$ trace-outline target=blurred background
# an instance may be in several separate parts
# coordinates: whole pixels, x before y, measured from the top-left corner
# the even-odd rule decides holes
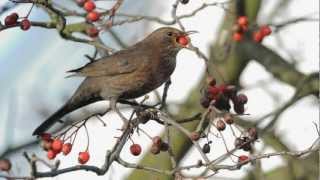
[[[268,54],[263,54],[246,42],[242,43],[230,42],[224,29],[231,29],[233,14],[223,8],[215,6],[205,8],[194,16],[181,20],[187,30],[196,30],[200,32],[191,36],[192,43],[210,58],[225,56],[221,42],[229,42],[230,55],[221,62],[214,62],[209,66],[212,70],[218,66],[228,83],[237,85],[250,98],[245,110],[249,115],[242,118],[241,124],[245,127],[255,123],[262,130],[267,127],[255,147],[259,153],[289,150],[302,150],[309,147],[318,136],[315,124],[319,125],[319,102],[317,97],[318,87],[314,91],[310,88],[297,100],[291,101],[302,78],[319,71],[319,1],[287,0],[274,0],[254,1],[246,0],[246,11],[252,23],[277,25],[298,18],[305,17],[317,20],[308,20],[298,21],[277,29],[263,41],[262,46],[271,50]],[[33,130],[47,117],[58,109],[72,94],[83,78],[66,78],[66,71],[82,66],[88,62],[84,55],[91,55],[95,52],[92,46],[62,39],[55,29],[46,29],[32,26],[29,31],[22,31],[18,28],[11,28],[0,32],[0,87],[2,94],[0,98],[0,156],[8,158],[13,162],[12,175],[28,175],[30,170],[21,152],[35,153],[42,158],[47,155],[39,146],[35,137],[31,136]],[[187,117],[199,109],[199,89],[203,81],[205,63],[191,50],[181,50],[177,57],[177,68],[173,75],[168,97],[169,111],[182,117]],[[237,171],[221,171],[211,179],[317,179],[319,156],[314,154],[302,160],[286,157],[275,157],[264,159],[257,165],[248,165]],[[115,129],[121,127],[121,121],[113,113],[103,117],[108,126],[104,127],[94,117],[88,124],[91,158],[88,164],[100,166],[103,162],[106,150],[111,149],[115,142],[115,137],[121,133]],[[99,35],[105,44],[118,50],[122,48],[115,36],[119,37],[125,45],[132,45],[163,24],[143,20],[133,23],[128,23],[111,28],[114,33],[104,32]],[[169,177],[128,169],[114,162],[108,173],[103,176],[97,176],[93,173],[81,171],[67,173],[51,179],[170,179]],[[171,20],[171,8],[173,0],[152,1],[146,0],[125,1],[118,11],[129,14],[154,16]],[[148,154],[149,140],[144,136],[134,135],[135,142],[142,145],[144,154],[136,158],[129,154],[129,142],[120,155],[129,162],[141,161],[146,164],[151,164],[159,168],[166,168],[165,163],[159,163],[159,158],[165,162],[163,154],[152,156]],[[59,156],[62,168],[77,164],[77,153],[85,148],[86,135],[83,131],[78,137],[71,156]],[[0,15],[1,23],[10,12],[17,12],[21,16],[27,15],[31,4],[16,5],[5,0],[0,0],[0,9],[6,7]],[[178,151],[181,165],[186,165],[196,161],[201,156],[182,138],[179,143],[186,144]],[[177,15],[189,13],[204,3],[223,1],[190,0],[188,4],[179,6]],[[29,20],[48,20],[48,16],[41,8],[33,7]],[[153,136],[162,133],[163,127],[152,122],[141,127]],[[213,158],[222,154],[225,150],[222,142],[218,140],[213,142],[213,148],[208,156]],[[284,78],[281,73],[298,72],[300,79]],[[284,107],[289,102],[289,107],[282,110],[277,117],[271,116],[262,120],[261,118]],[[68,0],[59,1],[54,2],[82,11]],[[115,1],[97,1],[97,6],[111,7]],[[98,107],[102,108],[107,106],[106,101],[89,106],[89,110]],[[201,171],[197,169],[184,172],[189,175],[195,175]],[[68,23],[83,21],[83,19],[69,18]],[[286,69],[281,66],[282,60],[291,65]],[[156,100],[154,93],[150,93],[150,104]],[[71,119],[87,110],[71,114]],[[255,55],[249,57],[248,52]],[[158,90],[161,94],[163,86]],[[231,12],[233,7],[227,7]],[[270,63],[264,63],[271,58]],[[188,125],[189,129],[195,125]]]

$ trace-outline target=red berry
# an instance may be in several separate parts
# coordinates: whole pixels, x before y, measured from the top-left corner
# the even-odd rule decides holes
[[[260,42],[262,41],[264,37],[262,33],[259,31],[255,32],[253,34],[253,39],[254,41],[259,43]]]
[[[150,152],[153,154],[159,154],[160,152],[160,146],[159,146],[155,144],[154,143],[151,147]]]
[[[15,13],[12,14],[8,16],[6,16],[5,21],[5,25],[7,26],[11,26],[16,24],[17,23],[18,15]]]
[[[269,26],[265,25],[263,26],[261,26],[260,29],[261,34],[264,36],[270,35],[272,32],[271,28]]]
[[[91,37],[94,38],[98,36],[99,32],[99,30],[95,27],[90,27],[86,29],[86,34]]]
[[[234,41],[237,41],[238,42],[242,40],[243,38],[243,34],[238,32],[235,32],[232,37]]]
[[[89,12],[93,11],[96,7],[95,3],[93,1],[89,0],[90,1],[85,2],[83,6],[84,9],[88,12]]]
[[[177,40],[177,41],[180,45],[185,46],[189,44],[189,38],[186,36],[179,36]]]
[[[84,164],[87,163],[90,158],[90,156],[88,152],[86,151],[84,152],[80,152],[78,157],[78,161],[80,164]]]
[[[63,145],[63,144],[62,140],[58,139],[54,139],[56,140],[53,140],[51,147],[54,152],[58,154],[59,153],[61,152]]]
[[[0,159],[0,171],[10,171],[10,170],[12,166],[11,162],[7,159]]]
[[[234,111],[238,114],[243,114],[245,110],[244,109],[244,105],[242,104],[234,104]]]
[[[56,157],[56,153],[52,150],[49,150],[47,153],[47,158],[51,160],[55,158]]]
[[[67,155],[71,152],[72,148],[72,144],[71,143],[67,143],[63,145],[62,150],[62,151],[64,155]]]
[[[226,127],[225,123],[221,120],[218,120],[216,124],[216,128],[220,131],[223,131]]]
[[[140,154],[142,150],[141,146],[138,144],[132,144],[130,147],[131,154],[135,156],[141,155]]]
[[[245,155],[240,155],[242,156],[239,156],[238,160],[239,162],[243,162],[249,159],[249,157]]]
[[[239,26],[240,24],[241,28],[243,26],[247,26],[248,24],[248,18],[245,16],[241,16],[239,18],[238,16],[237,22]]]
[[[88,13],[86,17],[86,18],[89,22],[93,22],[98,21],[100,17],[100,13],[95,11],[92,11]]]
[[[20,28],[25,31],[29,29],[30,29],[31,25],[31,22],[27,19],[23,19],[20,23]]]

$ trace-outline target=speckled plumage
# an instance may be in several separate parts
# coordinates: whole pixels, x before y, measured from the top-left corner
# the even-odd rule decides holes
[[[77,109],[100,100],[110,100],[111,107],[115,108],[115,104],[118,99],[130,99],[142,96],[157,88],[169,79],[175,68],[176,64],[176,56],[178,52],[182,47],[176,40],[178,36],[184,35],[184,33],[176,29],[168,27],[164,27],[156,30],[143,40],[132,46],[127,49],[119,51],[110,56],[101,58],[96,61],[89,63],[81,68],[69,71],[76,75],[86,77],[74,94],[67,102],[66,104],[44,122],[34,131],[33,135],[39,135],[45,131],[61,118],[65,115]]]

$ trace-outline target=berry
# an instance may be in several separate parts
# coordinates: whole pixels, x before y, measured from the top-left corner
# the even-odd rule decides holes
[[[16,24],[18,19],[18,14],[17,13],[13,13],[8,16],[6,16],[5,21],[5,25],[7,26],[11,26]]]
[[[84,152],[79,152],[78,161],[80,164],[84,164],[88,162],[90,158],[90,156],[88,152],[86,151]]]
[[[86,17],[87,21],[92,22],[98,21],[100,17],[100,13],[95,11],[92,11],[88,13]]]
[[[132,144],[130,147],[130,151],[132,155],[136,156],[140,155],[140,154],[142,150],[141,146],[138,144]]]
[[[248,160],[249,158],[249,157],[245,155],[241,155],[240,157],[239,155],[238,162],[240,162],[240,163]]]
[[[29,28],[30,30],[31,24],[31,22],[27,19],[23,19],[20,23],[20,27],[22,30],[27,31]]]
[[[217,86],[213,86],[208,88],[208,93],[210,93],[213,97],[217,96],[220,92],[220,88],[216,87]]]
[[[51,147],[54,152],[58,154],[59,153],[61,152],[63,145],[63,144],[62,140],[58,139],[54,139],[56,140],[53,140]]]
[[[50,150],[52,146],[52,141],[54,140],[51,139],[49,140],[42,140],[41,143],[41,147],[46,151]]]
[[[85,5],[84,4],[88,1],[86,0],[76,0],[77,5],[81,7]]]
[[[71,143],[67,143],[63,145],[62,150],[62,151],[64,155],[67,155],[71,152],[72,148],[72,144]]]
[[[49,133],[42,133],[40,136],[42,140],[48,141],[51,140],[51,134]]]
[[[243,34],[238,32],[237,32],[233,34],[232,39],[237,42],[241,41],[243,38]]]
[[[253,34],[253,40],[256,42],[260,43],[263,39],[264,38],[263,34],[259,31],[255,32]]]
[[[244,112],[244,105],[242,104],[234,104],[234,111],[238,114],[243,114]]]
[[[86,29],[86,34],[91,37],[94,38],[98,36],[99,32],[99,30],[95,27],[90,27]]]
[[[6,172],[10,171],[10,170],[12,166],[11,162],[7,159],[0,159],[0,171],[8,171]]]
[[[169,144],[164,142],[162,142],[160,146],[160,150],[163,151],[168,151],[169,148]]]
[[[188,37],[186,36],[180,36],[177,38],[177,42],[181,45],[184,46],[188,45],[189,41]]]
[[[52,150],[49,150],[47,153],[47,158],[50,160],[54,159],[56,157],[56,153]]]
[[[205,108],[208,108],[210,104],[211,100],[207,97],[203,96],[200,100],[200,104]]]
[[[153,144],[150,151],[152,154],[159,154],[160,152],[160,147],[157,145]]]
[[[180,2],[183,4],[186,4],[190,1],[188,0],[181,0]]]
[[[246,104],[248,100],[247,96],[243,94],[238,94],[237,99],[237,101],[241,104]]]
[[[85,2],[83,6],[84,9],[88,12],[89,12],[93,11],[96,7],[95,3],[93,1],[89,0],[90,1]]]
[[[197,132],[192,132],[191,131],[190,138],[192,141],[196,141],[200,139],[200,134]]]
[[[162,144],[162,140],[161,137],[157,136],[156,136],[152,138],[152,141],[154,145],[160,146]]]
[[[224,121],[228,124],[233,124],[234,122],[233,118],[232,117],[229,113],[226,113],[224,116]]]
[[[202,148],[203,153],[209,153],[210,151],[210,145],[207,143],[205,144],[204,145]]]
[[[271,28],[269,26],[265,25],[260,27],[260,31],[263,36],[267,36],[271,34],[272,32]]]
[[[240,16],[239,18],[238,16],[237,23],[238,25],[242,27],[243,26],[247,26],[248,24],[248,18],[245,16]]]
[[[216,128],[220,131],[223,131],[226,127],[225,123],[221,120],[218,120],[216,124]]]
[[[258,133],[256,128],[252,127],[253,128],[250,128],[247,130],[249,137],[255,140],[258,139]]]

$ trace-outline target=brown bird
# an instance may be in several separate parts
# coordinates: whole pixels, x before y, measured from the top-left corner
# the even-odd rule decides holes
[[[40,135],[61,119],[63,116],[84,106],[102,100],[110,100],[110,106],[123,120],[124,118],[116,106],[117,100],[126,100],[136,98],[144,95],[161,86],[164,82],[168,81],[176,66],[176,54],[189,43],[188,32],[183,32],[177,29],[169,27],[164,27],[156,30],[149,35],[143,40],[128,48],[117,52],[109,56],[101,58],[95,61],[91,62],[80,68],[69,71],[76,75],[86,77],[70,99],[56,112],[33,131],[33,135]]]

